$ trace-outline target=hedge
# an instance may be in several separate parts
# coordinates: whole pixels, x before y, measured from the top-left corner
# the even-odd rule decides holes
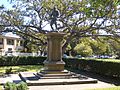
[[[20,56],[16,57],[15,56],[13,57],[12,57],[8,56],[10,57],[3,56],[1,57],[0,58],[0,66],[9,66],[22,65],[36,65],[40,64],[43,65],[43,61],[47,58],[45,57],[34,57],[30,56],[24,57],[18,57]]]
[[[73,68],[79,70],[84,70],[97,73],[99,74],[111,76],[118,77],[120,77],[120,61],[118,60],[114,60],[108,61],[104,60],[84,59],[69,58],[65,58],[62,60],[64,60],[66,64],[65,67],[69,68]],[[22,65],[39,65],[37,64],[43,65],[43,61],[46,60],[46,57],[35,57],[30,56],[26,57],[0,57],[0,66],[7,66]]]
[[[120,61],[116,61],[118,62],[112,60],[112,61],[97,60],[87,59],[71,59],[69,58],[68,60],[64,60],[66,63],[66,67],[70,68],[74,68],[75,69],[88,71],[96,73],[103,75],[112,76],[116,77],[120,77]]]

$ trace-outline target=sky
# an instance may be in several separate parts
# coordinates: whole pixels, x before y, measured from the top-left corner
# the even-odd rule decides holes
[[[8,9],[12,8],[12,5],[10,4],[10,0],[0,0],[0,6],[3,5]],[[118,5],[118,8],[120,8],[120,5]]]
[[[0,6],[3,5],[4,5],[6,9],[12,9],[12,2],[11,4],[9,0],[9,3],[8,0],[0,0]],[[43,28],[46,30],[50,30],[50,25],[48,25]],[[44,25],[46,25],[46,22],[44,22]],[[26,18],[26,20],[27,20],[27,19]]]
[[[8,0],[0,0],[0,7],[2,5],[6,6],[4,7],[8,9],[12,8],[12,6],[9,1],[8,3]]]
[[[6,9],[12,9],[12,3],[9,2],[12,0],[0,0],[0,6],[3,5],[4,5]],[[50,25],[47,25],[48,26],[44,27],[45,30],[49,30],[51,28]],[[118,10],[118,14],[120,14],[120,10]],[[47,22],[44,22],[44,25],[46,25],[46,23],[49,23]],[[120,5],[117,7],[120,8]]]

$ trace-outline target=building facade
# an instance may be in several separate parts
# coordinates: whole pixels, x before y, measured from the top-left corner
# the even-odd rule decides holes
[[[12,33],[7,33],[0,35],[0,55],[3,55],[1,56],[8,54],[9,53],[13,53],[21,51],[24,49],[23,44],[23,39],[16,35]]]

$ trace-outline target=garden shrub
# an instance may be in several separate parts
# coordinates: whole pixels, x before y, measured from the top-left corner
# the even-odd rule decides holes
[[[16,84],[11,82],[7,82],[4,87],[5,89],[6,90],[17,90]]]
[[[5,70],[5,74],[12,74],[12,68],[8,68],[6,69]]]
[[[26,83],[25,82],[21,82],[17,84],[11,82],[7,82],[4,86],[5,90],[28,90],[28,87]]]
[[[119,71],[120,67],[120,61],[117,62],[113,60],[111,61],[98,60],[92,59],[94,60],[90,59],[91,60],[87,59],[77,59],[71,58],[73,59],[68,58],[70,59],[64,59],[65,62],[67,67],[70,68],[74,68],[75,69],[88,71],[96,73],[103,75],[111,76],[116,77],[120,77],[120,69]]]
[[[26,83],[24,82],[19,82],[21,83],[17,84],[17,90],[28,90],[28,87]]]
[[[45,57],[39,57],[25,56],[27,57],[23,56],[25,57],[19,56],[21,57],[17,56],[18,57],[14,56],[12,57],[8,56],[10,57],[5,56],[1,56],[3,57],[0,57],[0,66],[9,66],[22,65],[36,65],[40,64],[43,65],[43,61],[47,58]]]

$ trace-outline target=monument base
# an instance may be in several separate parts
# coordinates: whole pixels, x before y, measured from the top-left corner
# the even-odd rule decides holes
[[[40,70],[40,72],[36,74],[38,77],[42,78],[46,79],[44,78],[51,79],[59,79],[57,78],[61,79],[59,78],[65,78],[63,79],[71,77],[72,74],[66,70],[64,70],[64,68],[65,62],[62,60],[57,60],[51,61],[53,60],[49,61],[51,60],[45,60],[44,63],[44,68]]]
[[[44,71],[63,71],[64,69],[64,65],[65,65],[64,61],[60,60],[62,61],[53,61],[45,60],[44,63]]]
[[[19,74],[19,75],[23,81],[24,81],[28,84],[27,85],[31,86],[35,86],[50,85],[61,85],[76,84],[86,84],[93,83],[97,83],[97,80],[92,78],[87,77],[79,74],[69,74],[71,73],[67,74],[63,73],[65,74],[46,74],[38,73],[34,72],[36,73],[30,72],[22,72],[20,73]]]
[[[61,71],[63,70],[42,70],[38,73],[47,74],[61,74],[68,73],[68,71],[66,70]]]
[[[75,84],[92,83],[97,83],[97,80],[95,79],[93,79],[83,76],[82,75],[73,73],[66,70],[64,70],[64,67],[65,63],[66,62],[62,61],[62,41],[65,34],[63,33],[53,32],[49,32],[48,34],[47,32],[48,46],[47,60],[44,61],[44,69],[39,72],[35,73],[29,72],[22,72],[19,74],[22,80],[26,82],[29,85],[57,85],[71,84]]]
[[[66,70],[62,71],[56,71],[50,70],[52,71],[49,70],[47,71],[45,71],[41,72],[43,71],[36,73],[36,77],[37,76],[43,79],[64,79],[69,78],[73,75]]]

